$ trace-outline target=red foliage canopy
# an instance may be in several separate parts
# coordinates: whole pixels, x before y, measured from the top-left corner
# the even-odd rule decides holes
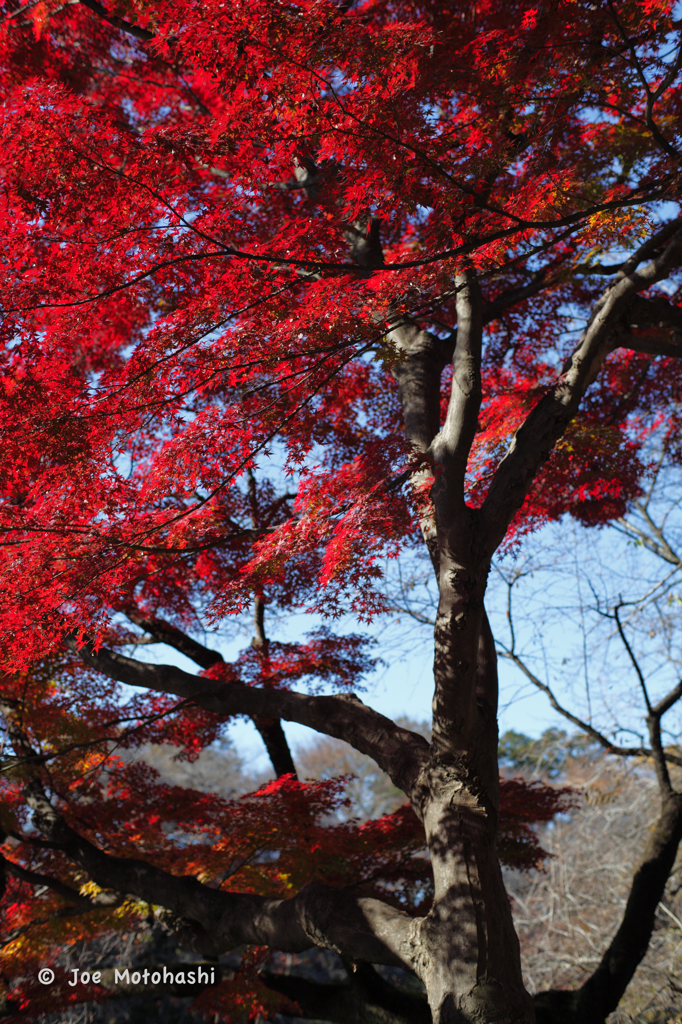
[[[9,955],[40,959],[53,944],[129,921],[140,905],[90,906],[85,917],[62,914],[65,885],[77,891],[85,878],[60,851],[39,845],[25,787],[42,786],[69,827],[106,851],[247,892],[286,895],[312,877],[366,888],[415,911],[430,898],[418,822],[406,811],[369,823],[328,824],[344,790],[341,783],[299,783],[287,777],[235,802],[167,786],[122,753],[150,741],[174,744],[189,759],[214,740],[231,714],[151,690],[133,695],[82,663],[76,649],[118,648],[144,635],[193,656],[209,683],[270,690],[353,688],[373,664],[362,638],[319,629],[299,644],[266,640],[262,610],[371,618],[385,610],[380,562],[418,544],[436,464],[405,432],[397,382],[405,359],[394,339],[400,326],[424,328],[447,353],[456,334],[457,271],[476,271],[483,293],[482,405],[468,460],[466,501],[480,508],[516,431],[559,380],[579,327],[632,246],[658,231],[650,255],[661,252],[675,228],[679,190],[680,57],[669,50],[677,26],[669,0],[625,0],[617,4],[355,0],[61,2],[8,0],[0,24],[1,304],[0,473],[2,704],[14,753],[1,782],[8,849]],[[682,325],[676,268],[634,300],[600,378],[530,486],[504,543],[567,513],[592,526],[621,515],[646,478],[651,431],[675,432],[682,386],[675,331]],[[527,829],[563,807],[559,794],[507,784],[506,841],[515,865],[534,864],[542,854]],[[230,665],[191,637],[256,606],[255,643]],[[61,881],[42,895],[31,898],[37,875]],[[444,417],[452,380],[442,379]],[[279,827],[284,818],[298,822],[295,835]]]

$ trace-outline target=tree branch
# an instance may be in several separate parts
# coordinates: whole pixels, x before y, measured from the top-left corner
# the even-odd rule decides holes
[[[654,751],[645,747],[624,747],[616,745],[605,736],[588,723],[576,716],[559,703],[550,687],[541,681],[516,654],[507,650],[501,650],[497,654],[514,662],[527,678],[540,690],[546,694],[552,707],[560,714],[583,732],[593,739],[609,753],[620,756],[653,757]],[[660,703],[671,702],[664,707],[666,711],[682,694],[682,682]],[[682,766],[682,757],[665,751],[665,760],[676,765]],[[672,699],[679,688],[680,694]]]
[[[652,711],[659,718],[671,708],[682,696],[682,680],[659,702],[653,706]]]
[[[306,884],[294,898],[284,900],[211,888],[190,876],[177,876],[141,860],[110,855],[79,834],[64,819],[48,798],[38,777],[34,774],[24,786],[24,796],[31,811],[33,826],[103,888],[130,895],[165,908],[185,925],[183,935],[184,944],[198,952],[213,956],[242,945],[263,945],[289,952],[300,952],[316,944],[359,959],[412,969],[412,939],[416,922],[406,914],[378,900],[360,897],[349,890],[337,889],[315,882]],[[33,753],[27,738],[11,715],[7,721],[13,742],[29,755]]]
[[[682,795],[671,791],[663,796],[660,815],[651,833],[642,859],[635,873],[621,923],[598,968],[579,990],[575,1004],[575,1019],[588,1024],[601,1022],[616,1008],[646,951],[654,928],[655,913],[674,865],[682,833]]]
[[[682,308],[659,295],[649,297],[637,295],[628,308],[628,319],[633,327],[654,326],[682,331]]]
[[[425,997],[396,987],[383,979],[369,963],[353,964],[347,983],[322,983],[289,974],[276,974],[272,972],[261,972],[260,978],[270,988],[288,997],[298,1005],[304,1017],[309,1019],[329,1021],[335,1024],[431,1024],[432,1016]]]
[[[660,239],[668,237],[671,225],[666,225],[659,233],[638,249],[619,274],[616,282],[608,287],[595,306],[587,328],[557,381],[531,411],[515,435],[505,456],[498,466],[482,508],[488,549],[491,555],[501,542],[512,519],[523,503],[533,480],[577,411],[583,395],[598,373],[611,348],[611,337],[619,321],[639,292],[664,279],[679,262],[682,251],[682,230],[678,229],[659,254],[642,270],[635,269],[646,255],[660,245]]]
[[[621,607],[623,607],[622,597],[621,603],[614,608],[614,616],[620,638],[625,648],[638,679],[648,713],[652,710],[645,679],[638,662],[624,632],[620,618],[619,612]]]
[[[134,610],[127,610],[127,617],[160,642],[172,647],[205,669],[224,662],[223,656],[218,652],[204,646],[175,626],[160,618],[144,616]],[[287,739],[279,719],[260,716],[252,720],[262,739],[276,775],[297,774]],[[256,604],[256,635],[254,639],[258,639],[258,604]],[[262,614],[260,624],[262,633]]]
[[[64,899],[84,910],[92,910],[118,906],[124,900],[118,893],[110,892],[101,892],[92,897],[84,896],[75,890],[50,876],[28,870],[0,855],[0,865],[6,872],[19,880],[35,886],[43,886],[53,891]]]
[[[183,631],[160,617],[145,615],[135,609],[126,609],[127,618],[159,642],[174,648],[204,669],[208,669],[214,665],[224,661],[222,654],[199,643]]]
[[[455,500],[463,494],[463,484],[469,454],[476,430],[482,394],[481,388],[482,300],[479,284],[474,269],[469,269],[456,277],[457,291],[457,331],[453,362],[453,372],[451,392],[444,425],[432,443],[431,450],[437,462],[445,465],[450,500]]]
[[[682,66],[682,42],[680,43],[675,61],[655,91],[651,90],[638,57],[635,46],[622,25],[616,14],[612,0],[607,0],[612,18],[625,44],[630,52],[636,73],[644,89],[647,99],[645,111],[645,122],[656,143],[667,155],[680,163],[680,154],[675,148],[665,137],[654,120],[653,115],[653,110],[655,103],[676,78]]]
[[[629,306],[627,318],[632,329],[641,333],[635,334],[618,331],[617,338],[617,346],[645,354],[677,358],[682,357],[682,308],[659,296],[649,297],[637,296]]]
[[[95,0],[80,0],[81,3],[103,20],[115,27],[141,40],[148,41],[155,38],[155,34],[148,30],[124,20],[114,15],[110,15],[104,7]]]
[[[214,956],[244,944],[259,945],[298,953],[316,944],[371,961],[412,968],[409,959],[409,937],[413,921],[408,916],[377,900],[361,898],[346,890],[336,889],[314,882],[308,883],[293,899],[285,900],[213,889],[188,876],[176,876],[138,859],[117,857],[105,853],[73,830],[61,817],[35,782],[27,786],[27,798],[37,828],[60,846],[65,855],[84,870],[98,885],[133,895],[146,902],[163,906],[194,926],[187,933],[195,951]]]
[[[669,564],[680,566],[682,560],[670,545],[661,528],[653,522],[645,506],[635,500],[633,507],[645,518],[655,536],[659,540],[654,540],[645,530],[623,518],[619,519],[615,527],[619,532],[623,532],[626,536],[635,539],[650,551]]]
[[[111,678],[130,685],[183,697],[214,713],[226,716],[244,714],[254,717],[279,718],[305,725],[319,732],[342,740],[371,757],[411,799],[416,780],[429,755],[429,745],[423,737],[399,726],[362,703],[356,695],[313,696],[285,690],[263,689],[232,683],[219,682],[190,674],[175,666],[146,664],[104,648],[96,651],[90,642],[80,647],[72,636],[64,641],[90,667]]]

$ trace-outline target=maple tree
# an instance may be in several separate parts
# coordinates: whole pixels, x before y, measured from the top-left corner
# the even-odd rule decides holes
[[[155,905],[186,948],[211,957],[243,944],[294,952],[321,945],[356,963],[394,965],[417,973],[437,1023],[532,1021],[535,1008],[522,983],[519,949],[498,862],[497,657],[483,602],[492,555],[567,513],[592,526],[619,516],[642,491],[648,438],[664,423],[678,437],[682,311],[677,303],[682,235],[679,207],[682,50],[674,7],[661,0],[443,3],[429,0],[107,3],[9,0],[0,23],[2,232],[1,559],[4,717],[11,754],[2,777],[11,962],[43,959],[54,944],[119,924]],[[351,692],[373,663],[364,639],[321,626],[300,643],[268,640],[267,616],[309,610],[329,622],[347,611],[366,621],[385,611],[381,562],[421,548],[431,560],[439,590],[431,741],[375,712]],[[682,830],[682,799],[668,779],[660,720],[680,694],[674,691],[649,711],[651,746],[661,785],[662,813],[644,859],[648,868],[600,967],[578,992],[544,993],[537,1016],[548,1021],[602,1021],[616,1005],[643,955]],[[214,741],[235,714],[253,718],[279,778],[260,792],[234,802],[167,785],[124,753],[150,741],[173,744],[189,760]],[[328,824],[343,784],[298,782],[281,721],[297,722],[346,742],[375,761],[412,805],[376,822]],[[506,833],[529,858],[527,824],[556,814],[559,797],[507,790],[515,822]],[[253,644],[230,664],[205,640],[204,629],[253,614]],[[123,653],[141,638],[170,645],[197,665],[194,672]],[[253,959],[225,998],[253,1014],[266,1004]],[[38,1013],[36,985],[18,999]]]

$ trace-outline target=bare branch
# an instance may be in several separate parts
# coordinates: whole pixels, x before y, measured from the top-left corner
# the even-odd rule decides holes
[[[192,638],[182,630],[163,619],[158,617],[145,615],[134,609],[127,609],[126,614],[128,619],[158,641],[174,648],[204,669],[208,668],[224,660],[220,653],[204,646]]]
[[[593,739],[609,753],[619,756],[654,757],[654,751],[645,747],[624,747],[615,744],[591,725],[575,715],[559,703],[551,688],[534,674],[519,656],[507,650],[498,650],[498,655],[512,661],[537,688],[546,694],[552,707],[560,714],[583,732]],[[682,766],[682,757],[666,751],[664,755],[667,762]]]
[[[638,965],[646,952],[654,926],[656,909],[661,899],[674,864],[682,835],[682,796],[672,791],[663,794],[660,814],[651,832],[641,861],[635,873],[621,923],[597,969],[574,996],[575,1020],[604,1020],[617,1006]]]
[[[664,714],[682,697],[682,681],[680,681],[665,697],[652,708],[652,713],[660,718]]]
[[[634,508],[645,518],[654,534],[659,540],[654,540],[645,530],[640,528],[633,523],[623,518],[616,521],[615,529],[634,539],[663,560],[676,567],[681,565],[682,561],[669,544],[662,531],[651,519],[645,507],[638,502],[634,502]]]
[[[627,639],[620,620],[619,611],[624,606],[621,597],[621,603],[614,607],[614,615],[619,635],[637,675],[647,709],[650,715],[652,709],[645,680],[639,664]]]

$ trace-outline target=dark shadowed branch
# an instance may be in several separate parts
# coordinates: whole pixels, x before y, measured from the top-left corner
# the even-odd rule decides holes
[[[115,893],[124,893],[167,909],[185,946],[212,957],[241,945],[265,945],[285,951],[300,952],[317,944],[360,959],[411,969],[412,937],[417,921],[379,900],[360,897],[348,890],[335,889],[314,881],[305,885],[295,897],[285,900],[214,889],[190,876],[177,876],[139,859],[109,855],[70,826],[49,798],[36,771],[24,785],[24,796],[31,811],[33,826],[71,861],[85,871],[96,884]],[[34,753],[11,707],[2,706],[12,741],[25,757]]]
[[[429,744],[422,736],[399,726],[362,703],[355,695],[313,696],[285,690],[265,689],[234,683],[221,682],[192,675],[173,665],[151,665],[129,658],[103,647],[96,650],[89,642],[79,648],[75,639],[69,637],[65,642],[90,667],[111,678],[127,684],[190,699],[208,711],[225,716],[245,714],[251,717],[278,718],[303,724],[317,731],[343,740],[374,759],[398,787],[411,797],[418,776],[429,755]]]
[[[147,616],[129,610],[127,614],[129,619],[157,640],[174,648],[204,669],[224,662],[223,655],[199,643],[182,630],[160,618]],[[289,774],[296,775],[296,770],[286,736],[278,718],[258,716],[252,720],[263,741],[275,773],[279,777]],[[266,641],[263,629],[263,602],[257,598],[255,607],[254,620],[255,633],[253,646],[261,646]]]

